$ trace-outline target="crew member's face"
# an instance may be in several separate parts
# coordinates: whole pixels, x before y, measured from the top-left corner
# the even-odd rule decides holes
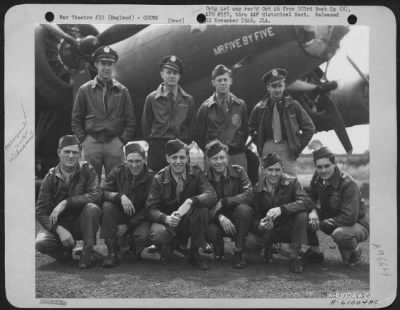
[[[129,153],[126,157],[126,161],[129,169],[131,173],[135,176],[136,176],[142,173],[144,169],[145,163],[145,159],[138,153]]]
[[[232,79],[228,73],[225,73],[225,74],[217,76],[213,81],[212,79],[212,85],[215,87],[217,95],[218,94],[225,94],[230,92],[230,87],[232,84]]]
[[[172,170],[175,174],[179,175],[184,173],[185,171],[186,165],[188,164],[189,160],[189,156],[184,148],[178,151],[178,152],[171,155],[170,156],[166,155],[166,159]]]
[[[97,69],[98,74],[102,80],[111,80],[112,78],[113,71],[114,65],[115,64],[113,61],[105,60],[100,60],[95,62],[95,66]]]
[[[278,162],[264,169],[264,173],[268,182],[273,185],[276,185],[280,180],[283,172],[281,163]]]
[[[282,99],[285,88],[285,81],[283,80],[272,84],[268,84],[267,87],[267,91],[269,92],[271,99],[276,100]]]
[[[58,155],[60,159],[60,163],[62,167],[62,168],[67,169],[69,170],[74,168],[79,164],[80,156],[80,150],[79,145],[69,145],[71,146],[66,146],[61,149],[58,150]]]
[[[180,75],[177,71],[167,68],[163,68],[161,72],[160,73],[162,79],[165,85],[170,86],[168,87],[173,87],[178,85],[180,79]]]
[[[315,163],[317,173],[323,180],[327,180],[328,179],[333,175],[335,167],[335,164],[332,163],[329,159],[330,158],[320,158],[322,159],[317,159]]]
[[[228,164],[228,156],[225,150],[221,150],[221,151],[213,156],[208,158],[209,165],[216,173],[220,174],[224,174],[227,168]]]

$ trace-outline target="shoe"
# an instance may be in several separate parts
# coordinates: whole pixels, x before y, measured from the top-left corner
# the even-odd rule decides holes
[[[357,247],[351,254],[348,262],[349,266],[353,267],[359,265],[360,265],[361,261],[361,257],[362,251],[360,247]]]
[[[102,266],[106,268],[110,268],[114,267],[119,264],[118,256],[114,253],[109,253],[103,261]]]
[[[70,249],[65,249],[56,253],[54,256],[59,263],[68,263],[73,261],[72,250]]]
[[[299,256],[295,258],[291,258],[289,262],[289,268],[291,272],[298,273],[302,273],[304,268],[302,260],[300,256]]]
[[[305,263],[318,264],[323,262],[324,260],[324,255],[321,251],[321,253],[318,253],[314,251],[309,248],[302,256],[302,258]]]
[[[148,247],[147,248],[147,252],[149,253],[153,253],[160,252],[160,247],[156,246],[158,245],[153,244]]]
[[[95,262],[95,260],[93,256],[93,249],[91,248],[84,248],[82,251],[79,262],[78,267],[81,269],[87,269],[91,267]]]
[[[246,263],[243,253],[244,252],[238,251],[234,251],[234,254],[232,262],[233,266],[233,268],[241,269],[245,267]]]
[[[209,268],[207,264],[204,260],[200,255],[198,251],[198,249],[191,249],[190,251],[188,260],[190,264],[202,270],[208,270]]]
[[[160,261],[165,264],[167,264],[171,262],[173,258],[173,253],[170,245],[165,245],[161,247],[160,252]]]
[[[212,254],[213,252],[213,248],[211,244],[207,243],[206,242],[206,246],[203,248],[203,252],[206,254]]]
[[[124,253],[124,258],[125,258],[133,262],[134,262],[138,261],[142,259],[141,254],[143,250],[143,248],[138,251],[135,244],[133,243],[131,243],[128,250]]]
[[[105,242],[106,245],[108,250],[108,254],[104,260],[103,261],[102,266],[106,268],[111,268],[116,266],[119,262],[119,247],[117,239],[106,239]]]
[[[264,253],[263,258],[265,263],[270,264],[273,262],[273,256],[272,249],[270,248],[264,248]]]
[[[223,261],[225,260],[224,251],[224,242],[220,243],[222,244],[215,244],[213,245],[214,251],[214,259],[216,260]]]

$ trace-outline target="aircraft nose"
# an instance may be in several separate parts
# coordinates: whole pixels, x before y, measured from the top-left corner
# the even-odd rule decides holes
[[[297,36],[302,46],[306,52],[314,56],[322,58],[326,60],[330,59],[336,52],[339,47],[339,43],[342,38],[349,32],[349,26],[336,26],[316,25],[313,26],[299,26],[295,27]]]

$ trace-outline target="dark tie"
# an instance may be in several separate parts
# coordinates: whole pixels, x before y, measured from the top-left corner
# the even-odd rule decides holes
[[[184,181],[182,176],[178,176],[177,180],[176,193],[177,200],[180,201],[180,197],[182,193],[184,185]]]
[[[175,105],[175,96],[173,92],[169,92],[168,97],[171,104],[171,109],[173,109]]]
[[[111,92],[111,89],[112,83],[108,82],[105,83],[104,92],[104,98],[103,98],[105,110],[107,113],[108,109],[108,94],[112,93]]]
[[[278,102],[275,102],[273,109],[272,128],[273,126],[273,138],[276,143],[281,141],[282,140],[282,136],[281,125],[280,117],[278,109]]]

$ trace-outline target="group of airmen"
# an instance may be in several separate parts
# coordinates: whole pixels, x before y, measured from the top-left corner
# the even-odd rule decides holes
[[[350,266],[358,265],[362,257],[359,243],[368,239],[369,229],[367,212],[358,186],[353,179],[336,165],[334,155],[325,145],[313,152],[313,160],[316,168],[310,184],[310,190],[306,193],[296,176],[296,160],[316,132],[313,122],[298,102],[285,93],[286,69],[277,68],[269,71],[261,77],[266,89],[266,94],[248,115],[246,103],[231,93],[232,71],[224,65],[217,65],[211,73],[211,82],[216,92],[196,109],[194,99],[178,84],[183,72],[183,61],[174,55],[163,58],[160,65],[161,85],[147,96],[140,125],[145,139],[149,146],[147,154],[142,144],[129,141],[135,138],[137,124],[130,94],[126,87],[113,78],[113,68],[119,57],[112,48],[105,46],[97,49],[93,55],[97,76],[81,86],[76,95],[72,113],[72,134],[60,137],[58,148],[59,164],[48,172],[42,183],[36,206],[36,217],[42,227],[36,238],[36,250],[63,262],[73,261],[72,251],[78,239],[83,241],[78,267],[83,269],[92,266],[97,258],[95,248],[98,230],[107,247],[107,253],[102,262],[103,267],[115,267],[122,257],[120,240],[124,237],[129,241],[129,248],[124,254],[133,261],[141,259],[144,252],[159,252],[162,263],[170,263],[174,258],[174,250],[184,253],[191,265],[204,270],[209,268],[203,253],[213,254],[214,259],[222,262],[228,260],[225,250],[226,236],[235,243],[231,260],[233,268],[244,268],[246,264],[245,253],[248,249],[262,251],[265,263],[272,263],[276,244],[289,243],[289,271],[301,273],[306,263],[321,263],[325,257],[319,245],[317,230],[330,235],[337,245],[344,263]],[[259,183],[252,184],[247,173],[246,141],[250,135],[257,147],[259,166]],[[204,152],[204,169],[190,163],[189,145],[194,140]],[[106,177],[100,185],[103,165]]]

